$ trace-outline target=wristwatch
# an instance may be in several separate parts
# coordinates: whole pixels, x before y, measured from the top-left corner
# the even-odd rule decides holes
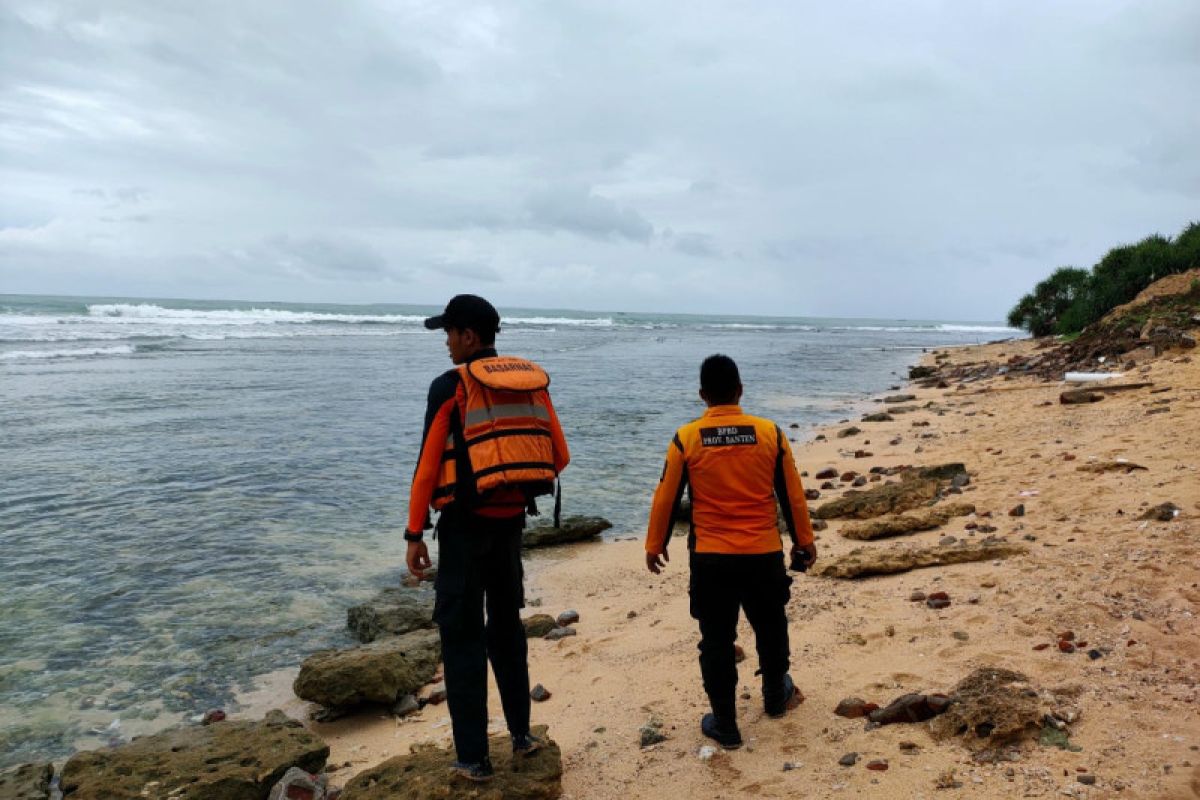
[[[414,543],[423,541],[423,533],[419,532],[415,533],[405,530],[403,537],[406,542]]]

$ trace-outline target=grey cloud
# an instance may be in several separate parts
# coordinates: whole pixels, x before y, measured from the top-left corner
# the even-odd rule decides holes
[[[712,236],[703,233],[691,232],[685,232],[674,235],[669,241],[672,247],[683,254],[695,257],[708,258],[720,257],[721,253]]]
[[[536,192],[530,196],[526,205],[531,223],[535,227],[553,230],[562,230],[597,239],[618,238],[648,243],[654,231],[653,225],[632,208],[622,207],[612,200],[595,194],[585,188],[576,186],[556,186]]]
[[[278,235],[235,253],[235,258],[246,269],[253,271],[261,269],[289,275],[344,279],[353,281],[374,280],[382,277],[397,278],[407,277],[407,271],[392,267],[385,258],[370,245],[342,238],[314,237],[296,237],[289,235]]]
[[[449,275],[462,278],[492,283],[498,283],[502,281],[502,276],[496,269],[485,264],[454,262],[442,262],[434,265],[431,269],[438,275]]]

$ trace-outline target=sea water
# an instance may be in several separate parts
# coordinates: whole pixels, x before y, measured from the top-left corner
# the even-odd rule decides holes
[[[428,384],[450,365],[441,333],[426,331],[420,322],[439,308],[413,306],[349,306],[0,295],[0,766],[110,744],[230,702],[259,675],[295,665],[317,648],[348,645],[344,610],[397,580],[403,570],[407,488],[415,463]],[[564,513],[604,515],[614,523],[613,535],[640,535],[672,431],[704,410],[697,395],[699,363],[714,351],[732,355],[742,370],[745,410],[773,418],[797,439],[812,425],[849,417],[873,394],[896,384],[924,349],[1020,335],[998,324],[579,312],[503,308],[499,351],[536,359],[552,374],[552,395],[571,448],[573,462],[563,476]]]

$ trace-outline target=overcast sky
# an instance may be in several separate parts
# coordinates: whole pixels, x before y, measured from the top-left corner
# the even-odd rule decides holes
[[[1200,3],[1195,0],[728,2],[309,2],[59,2],[4,0],[0,13],[0,292],[440,304],[452,292],[477,291],[506,306],[996,320],[1026,289],[1061,264],[1089,267],[1107,248],[1157,232],[1172,236],[1200,214]]]

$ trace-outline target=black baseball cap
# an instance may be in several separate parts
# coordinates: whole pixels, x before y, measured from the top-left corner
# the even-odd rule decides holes
[[[494,307],[485,299],[476,295],[460,294],[450,300],[442,314],[425,319],[424,324],[427,329],[434,330],[452,328],[463,330],[470,329],[480,334],[494,334],[500,330],[500,316]]]

